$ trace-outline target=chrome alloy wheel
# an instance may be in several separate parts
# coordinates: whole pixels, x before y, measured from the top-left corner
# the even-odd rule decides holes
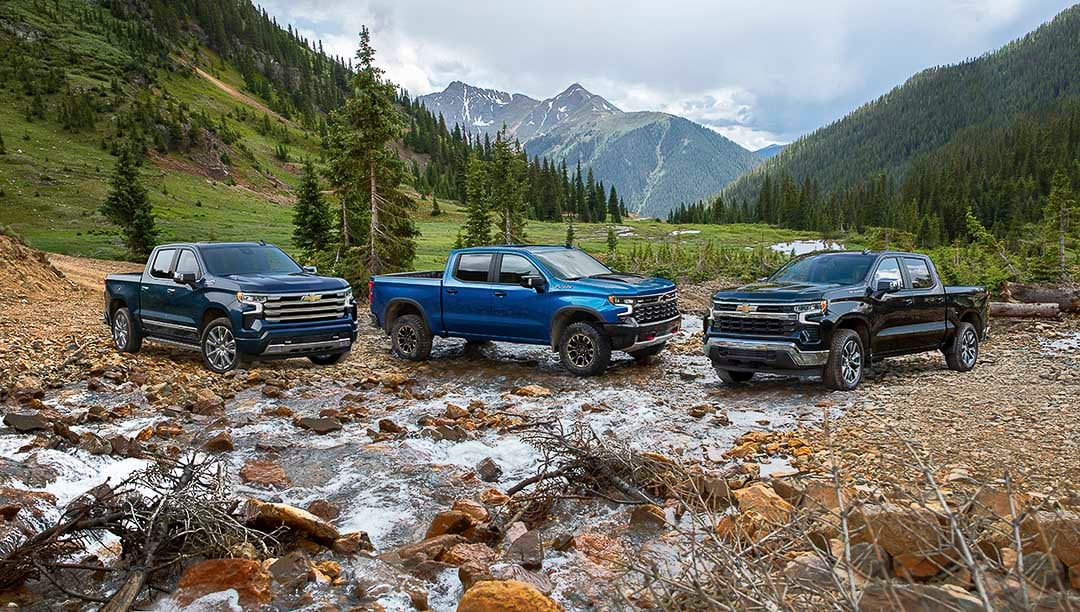
[[[597,349],[595,341],[587,335],[578,333],[570,337],[567,343],[566,351],[572,363],[579,368],[586,368],[590,366],[595,358]]]
[[[125,312],[121,311],[117,311],[113,316],[112,334],[115,345],[117,349],[122,350],[126,348],[130,334],[130,323]]]
[[[960,359],[965,368],[972,368],[975,364],[978,353],[978,346],[977,337],[975,331],[970,328],[966,330],[961,339],[960,350]]]
[[[403,325],[397,329],[396,339],[398,348],[403,354],[410,355],[414,354],[418,343],[417,332],[411,325]]]
[[[224,371],[232,367],[236,357],[236,344],[235,339],[230,329],[223,325],[212,328],[207,335],[204,348],[208,361],[217,369]]]
[[[860,378],[862,365],[862,357],[861,350],[854,339],[849,339],[843,346],[841,353],[841,373],[845,384],[850,387],[855,385]]]

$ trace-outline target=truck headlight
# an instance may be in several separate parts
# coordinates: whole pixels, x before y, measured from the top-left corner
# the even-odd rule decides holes
[[[246,294],[242,292],[237,292],[236,297],[237,301],[243,304],[262,304],[266,302],[269,296],[264,295],[260,295]]]
[[[817,313],[824,312],[827,308],[828,303],[827,300],[820,300],[822,301],[803,304],[797,304],[792,307],[794,312],[802,314]]]
[[[621,317],[628,316],[633,313],[635,300],[631,297],[610,295],[608,298],[609,303],[615,306],[619,306],[626,309],[623,312],[617,314]]]

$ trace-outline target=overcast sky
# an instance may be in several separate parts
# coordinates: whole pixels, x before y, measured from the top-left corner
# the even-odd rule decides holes
[[[378,61],[392,80],[416,95],[440,90],[453,80],[528,95],[541,100],[556,94],[575,81],[625,110],[659,110],[681,115],[710,127],[751,149],[775,142],[788,142],[843,115],[882,94],[923,68],[978,56],[1028,32],[1068,6],[1069,2],[1042,0],[774,0],[718,1],[549,0],[527,3],[514,0],[266,0],[262,5],[283,24],[291,23],[309,38],[321,39],[327,52],[352,58],[361,25],[371,28]]]

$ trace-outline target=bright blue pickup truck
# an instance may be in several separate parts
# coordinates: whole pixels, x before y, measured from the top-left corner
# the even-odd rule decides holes
[[[429,356],[434,336],[463,338],[470,341],[500,341],[545,345],[557,350],[566,369],[579,376],[600,374],[608,367],[612,350],[623,350],[640,362],[660,353],[680,326],[677,290],[671,281],[615,272],[580,250],[559,246],[511,246],[462,248],[451,252],[445,270],[375,276],[369,283],[372,323],[390,335],[393,353],[404,359],[423,360]]]
[[[315,268],[303,268],[277,247],[262,243],[190,243],[156,246],[142,273],[111,274],[105,278],[104,317],[117,350],[137,353],[143,339],[200,351],[207,368],[220,374],[238,367],[247,359],[268,359],[306,356],[318,366],[338,363],[349,351],[357,335],[357,312],[352,290],[344,279],[317,276]]]

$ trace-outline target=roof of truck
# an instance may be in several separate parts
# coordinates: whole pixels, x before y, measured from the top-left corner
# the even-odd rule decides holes
[[[242,246],[250,247],[259,246],[277,246],[272,244],[261,241],[231,242],[202,241],[196,242],[178,242],[158,245],[158,248],[200,247],[219,247]]]
[[[515,250],[525,250],[531,252],[540,252],[560,250],[577,250],[576,247],[568,247],[564,245],[539,245],[517,244],[512,244],[508,245],[497,245],[470,247],[455,250],[459,252],[487,251],[500,249]]]

